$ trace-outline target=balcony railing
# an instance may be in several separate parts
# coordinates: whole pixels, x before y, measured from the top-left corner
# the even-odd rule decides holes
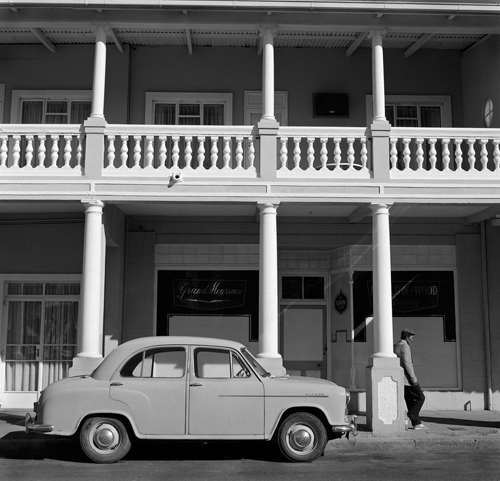
[[[500,129],[476,129],[392,128],[387,135],[387,154],[373,158],[369,128],[315,127],[279,127],[270,137],[276,141],[266,144],[269,152],[261,152],[261,134],[256,126],[162,126],[140,125],[105,125],[101,128],[92,130],[80,125],[40,125],[8,124],[0,125],[0,176],[70,176],[95,175],[103,177],[167,178],[176,174],[185,174],[194,179],[219,177],[225,179],[235,178],[258,179],[262,177],[261,161],[270,166],[275,158],[275,178],[279,180],[317,179],[334,181],[347,179],[370,181],[379,165],[388,172],[389,179],[400,180],[420,179],[424,181],[441,179],[496,180],[500,177]],[[86,158],[86,152],[92,152],[91,158]]]

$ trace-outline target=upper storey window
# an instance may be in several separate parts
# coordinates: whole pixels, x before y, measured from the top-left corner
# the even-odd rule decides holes
[[[399,127],[441,127],[441,120],[442,114],[440,105],[434,106],[430,106],[415,104],[408,104],[404,105],[394,104],[386,105],[386,118],[392,126]]]

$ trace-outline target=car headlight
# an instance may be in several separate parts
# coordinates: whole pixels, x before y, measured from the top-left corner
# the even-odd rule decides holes
[[[348,405],[351,399],[350,389],[346,389],[346,406]]]

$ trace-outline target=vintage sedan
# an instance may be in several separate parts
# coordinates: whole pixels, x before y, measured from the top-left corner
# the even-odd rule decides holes
[[[178,440],[275,440],[284,456],[293,462],[311,462],[323,453],[328,440],[356,433],[356,418],[348,416],[349,391],[329,381],[314,378],[270,375],[242,344],[226,340],[191,337],[147,337],[126,342],[112,351],[90,375],[67,378],[54,383],[43,390],[35,407],[36,418],[26,415],[26,432],[43,432],[49,435],[79,436],[82,449],[91,460],[100,463],[113,463],[124,457],[129,450],[133,439]]]

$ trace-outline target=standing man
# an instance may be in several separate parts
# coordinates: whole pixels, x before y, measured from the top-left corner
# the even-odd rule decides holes
[[[413,429],[425,429],[428,427],[421,423],[419,416],[420,411],[425,401],[425,396],[418,382],[414,371],[410,345],[414,341],[415,332],[409,329],[403,329],[401,333],[401,339],[394,347],[394,352],[400,359],[400,364],[404,371],[405,377],[404,396],[408,411],[408,416],[411,421]]]

